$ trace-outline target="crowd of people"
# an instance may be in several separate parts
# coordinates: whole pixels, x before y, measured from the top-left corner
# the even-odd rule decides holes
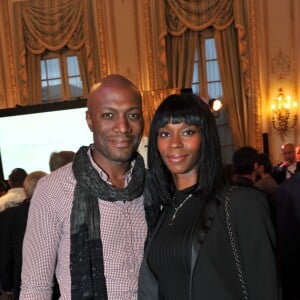
[[[144,127],[141,93],[133,83],[121,75],[111,74],[93,86],[88,96],[86,121],[93,135],[93,144],[80,147],[77,152],[65,151],[52,153],[49,162],[51,174],[40,171],[27,174],[25,170],[17,168],[11,172],[7,182],[0,183],[0,282],[3,297],[28,300],[53,299],[96,299],[182,300],[211,299],[234,300],[243,299],[266,300],[298,300],[300,296],[297,273],[300,263],[299,259],[300,205],[299,201],[300,179],[300,148],[291,143],[282,145],[283,162],[273,166],[267,153],[259,153],[254,147],[244,146],[235,151],[230,164],[224,165],[214,117],[205,101],[200,97],[191,93],[169,95],[158,107],[151,122],[146,163],[138,150]]]

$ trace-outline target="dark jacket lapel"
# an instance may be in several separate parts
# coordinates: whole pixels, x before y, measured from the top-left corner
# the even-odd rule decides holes
[[[215,198],[213,197],[204,201],[203,207],[201,211],[201,215],[199,218],[199,222],[196,229],[193,237],[191,253],[191,278],[190,282],[192,283],[192,279],[197,258],[199,254],[200,249],[206,237],[213,222],[219,207],[223,200],[224,191],[220,191]]]

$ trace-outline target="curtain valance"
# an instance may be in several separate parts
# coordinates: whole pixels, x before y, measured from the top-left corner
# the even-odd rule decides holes
[[[169,34],[177,36],[181,35],[188,29],[200,31],[212,26],[217,30],[222,30],[228,27],[233,21],[233,7],[232,0],[199,0],[195,1],[177,0],[165,0],[166,24],[166,29]]]
[[[38,54],[43,53],[47,49],[54,51],[61,49],[65,46],[72,50],[79,50],[84,44],[83,15],[84,17],[83,5],[83,1],[79,0],[49,1],[33,1],[27,1],[23,3],[22,13],[23,32],[26,46],[31,53]]]

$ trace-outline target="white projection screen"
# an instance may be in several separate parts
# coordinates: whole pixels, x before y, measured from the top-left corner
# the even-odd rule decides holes
[[[92,134],[87,126],[85,118],[86,106],[86,100],[76,100],[72,101],[68,101],[12,108],[0,110],[0,156],[1,154],[0,177],[7,180],[9,174],[14,168],[19,167],[25,169],[28,173],[40,170],[49,173],[49,160],[51,153],[55,151],[70,150],[76,152],[80,146],[92,144]]]

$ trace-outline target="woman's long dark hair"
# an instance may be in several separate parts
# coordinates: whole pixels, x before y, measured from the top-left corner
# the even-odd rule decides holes
[[[223,166],[220,146],[215,119],[211,112],[209,107],[198,95],[184,93],[178,94],[170,95],[160,104],[153,117],[150,128],[148,152],[148,163],[149,173],[151,180],[151,188],[154,199],[163,204],[169,204],[172,197],[175,191],[175,186],[170,172],[163,162],[157,148],[157,138],[159,129],[172,121],[173,124],[184,122],[190,125],[195,125],[199,128],[201,136],[200,159],[200,163],[198,175],[198,181],[196,191],[200,192],[206,196],[213,195],[220,190],[223,185]]]

